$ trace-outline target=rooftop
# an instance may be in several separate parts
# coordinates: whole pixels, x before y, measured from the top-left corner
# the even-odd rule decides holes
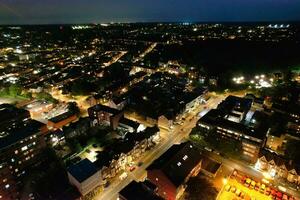
[[[30,117],[30,113],[26,110],[22,109],[19,109],[14,106],[10,104],[1,104],[0,107],[0,124],[3,124],[12,120],[13,121],[18,120],[22,118],[28,118]]]
[[[254,128],[249,127],[242,123],[239,123],[224,119],[225,113],[222,109],[212,109],[198,121],[201,123],[203,123],[211,125],[218,127],[232,130],[255,138],[263,140],[266,136],[266,132],[265,127],[261,126]]]
[[[165,175],[169,178],[172,183],[177,187],[181,185],[194,167],[200,162],[202,158],[202,154],[201,153],[192,143],[188,142],[177,145],[174,145],[166,152],[160,157],[151,164],[147,169],[148,170],[159,169],[163,171]]]
[[[61,114],[57,116],[50,119],[48,120],[54,123],[57,123],[66,119],[74,115],[75,114],[71,111],[67,111],[67,112]]]
[[[94,106],[89,108],[89,110],[95,112],[99,112],[101,111],[113,114],[117,114],[121,112],[121,111],[107,106],[99,104],[98,104]]]
[[[108,166],[113,159],[118,159],[119,157],[122,153],[126,154],[127,153],[133,149],[136,143],[136,142],[141,141],[145,139],[150,137],[159,131],[160,130],[156,127],[150,127],[152,128],[148,128],[141,132],[137,133],[136,132],[132,133],[128,133],[124,139],[120,139],[115,141],[114,143],[107,147],[101,152],[97,155],[97,159],[94,163],[98,166],[96,167],[101,169],[104,166]]]
[[[29,120],[24,121],[20,121],[11,125],[12,126],[6,127],[1,127],[0,134],[0,150],[4,149],[28,137],[40,132],[42,127],[46,125],[42,123],[34,120],[29,119]]]
[[[154,190],[153,189],[155,186],[151,183],[149,181],[141,182],[138,183],[138,182],[133,181],[118,193],[127,200],[142,200],[140,199],[147,200],[162,200],[164,199],[155,194]]]
[[[74,164],[69,167],[68,166],[68,171],[79,183],[83,182],[93,175],[97,172],[97,168],[96,167],[90,160],[86,159],[79,161],[78,163]]]
[[[133,109],[139,113],[152,118],[157,119],[159,116],[164,115],[169,119],[173,118],[180,112],[185,109],[186,104],[190,102],[205,92],[205,88],[197,88],[192,91],[186,90],[187,81],[185,78],[179,77],[171,74],[165,73],[155,73],[145,79],[139,83],[130,91],[130,95],[129,108]]]

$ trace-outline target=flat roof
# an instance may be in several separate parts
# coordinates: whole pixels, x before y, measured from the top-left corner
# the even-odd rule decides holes
[[[97,172],[97,168],[96,167],[91,161],[86,158],[80,161],[79,162],[68,167],[68,171],[77,181],[81,183],[82,182],[86,180]]]
[[[1,130],[0,130],[2,137],[0,137],[0,148],[1,150],[14,144],[30,136],[40,132],[41,128],[46,125],[42,123],[35,120],[32,120],[31,119],[24,121],[20,121],[15,124],[8,127],[1,127]]]
[[[74,112],[68,111],[66,112],[61,114],[50,119],[48,120],[54,123],[57,123],[66,119],[76,114],[72,113]]]
[[[242,134],[257,138],[262,140],[266,137],[266,133],[265,129],[261,128],[255,128],[257,129],[251,128],[241,123],[234,122],[223,118],[224,117],[224,113],[223,110],[216,109],[212,109],[205,115],[201,118],[199,119],[199,123],[203,123],[208,125],[224,128],[242,133]]]
[[[19,118],[24,116],[30,117],[30,113],[27,110],[23,109],[16,108],[16,107],[10,104],[1,104],[0,107],[0,124],[4,123],[11,120],[16,120],[16,118],[21,119]]]

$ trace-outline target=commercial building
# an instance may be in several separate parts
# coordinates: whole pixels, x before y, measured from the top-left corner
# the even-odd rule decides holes
[[[4,199],[10,200],[11,199],[18,199],[18,191],[21,184],[21,178],[27,171],[30,167],[38,162],[39,155],[41,151],[45,146],[44,136],[48,131],[46,125],[29,118],[29,112],[6,105],[0,105],[1,108],[0,113],[0,117],[7,115],[6,119],[0,122],[0,196]]]
[[[69,123],[74,122],[78,120],[78,117],[73,112],[69,111],[66,112],[61,114],[48,120],[48,122],[47,124],[49,128],[56,129],[60,129],[65,126],[71,124]]]
[[[71,184],[75,186],[82,195],[85,195],[101,184],[101,175],[100,171],[98,171],[96,167],[92,162],[87,159],[84,159],[75,164],[71,165],[68,169],[68,177]]]
[[[147,179],[157,186],[159,195],[167,200],[174,200],[179,198],[183,194],[186,184],[190,177],[198,174],[201,169],[202,154],[191,142],[187,142],[178,145],[174,145],[166,152],[160,157],[151,164],[147,169]]]
[[[249,121],[253,123],[246,122],[246,116],[247,116],[252,104],[252,100],[233,96],[228,96],[224,101],[219,104],[217,109],[212,109],[204,116],[197,122],[199,126],[210,131],[214,131],[220,135],[224,139],[229,138],[237,140],[241,142],[242,146],[242,152],[241,156],[242,158],[251,162],[255,162],[258,156],[260,150],[264,145],[266,140],[266,136],[268,129],[265,124],[258,122],[255,117],[259,114],[253,114]]]

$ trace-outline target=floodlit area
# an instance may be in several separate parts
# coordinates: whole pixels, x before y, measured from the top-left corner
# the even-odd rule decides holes
[[[272,200],[272,196],[269,196],[259,192],[259,191],[252,189],[249,188],[241,184],[237,181],[234,179],[229,179],[227,182],[227,183],[222,189],[220,192],[218,197],[217,200],[233,200],[237,199],[254,200]]]
[[[249,79],[249,76],[247,80],[244,76],[237,77],[233,77],[232,81],[236,84],[244,84],[246,83],[256,88],[265,88],[272,87],[274,80],[274,78],[270,77],[268,77],[264,74],[260,74],[262,75],[256,75],[253,77]]]
[[[295,198],[275,189],[268,184],[268,181],[264,180],[264,179],[260,181],[254,180],[250,177],[247,176],[243,174],[241,174],[236,171],[235,170],[234,174],[227,179],[224,179],[223,183],[224,185],[218,195],[217,200],[238,200],[236,199],[255,200],[295,200]]]
[[[95,145],[90,145],[90,146],[85,149],[85,150],[81,152],[79,156],[81,159],[82,160],[86,158],[92,162],[96,161],[97,160],[97,156],[99,152],[103,151],[103,149],[102,148]]]

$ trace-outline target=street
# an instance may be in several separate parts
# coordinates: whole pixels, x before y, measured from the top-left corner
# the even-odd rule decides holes
[[[164,135],[171,136],[167,138],[162,138],[162,141],[151,150],[147,151],[142,158],[136,161],[136,163],[140,162],[144,163],[132,172],[128,172],[128,176],[124,179],[120,180],[118,176],[115,177],[108,188],[104,189],[104,191],[98,194],[94,199],[99,200],[115,200],[119,191],[120,191],[133,180],[140,181],[146,176],[146,169],[153,161],[159,157],[164,153],[174,144],[182,142],[188,136],[192,129],[196,126],[196,122],[200,118],[196,115],[206,107],[213,108],[217,106],[224,97],[225,96],[220,96],[216,97],[212,97],[206,105],[201,105],[195,108],[192,112],[188,113],[185,117],[184,123],[181,125],[175,125],[173,131],[168,134],[161,134]]]

